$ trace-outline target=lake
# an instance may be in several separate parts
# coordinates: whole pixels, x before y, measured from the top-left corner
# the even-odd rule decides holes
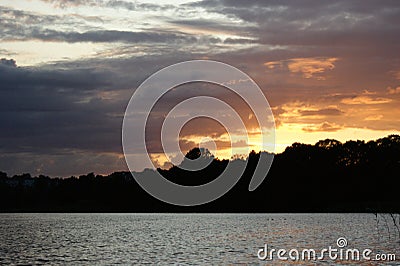
[[[258,259],[257,252],[267,244],[270,249],[314,249],[319,251],[330,246],[337,248],[337,239],[344,236],[348,248],[371,249],[374,254],[396,254],[396,261],[388,262],[384,265],[400,265],[399,242],[399,235],[389,215],[378,215],[378,219],[372,214],[0,214],[0,264],[69,264],[73,265],[104,264],[242,264],[264,265],[271,262]],[[334,264],[355,264],[355,261],[339,261],[324,257],[317,261],[285,261],[274,258],[273,263]],[[373,265],[379,262],[360,260],[358,264]]]

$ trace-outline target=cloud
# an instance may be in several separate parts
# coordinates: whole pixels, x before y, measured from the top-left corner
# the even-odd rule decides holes
[[[146,3],[141,3],[129,1],[115,0],[56,0],[41,0],[41,1],[49,3],[58,8],[67,8],[81,6],[86,6],[88,7],[93,6],[98,7],[121,8],[134,11],[147,11],[145,10],[157,11],[175,8],[177,8],[173,5],[158,4]]]
[[[209,144],[215,143],[217,150],[230,149],[231,147],[236,148],[246,148],[250,145],[244,140],[240,140],[232,142],[223,140],[214,140],[212,141],[206,141],[201,144],[205,146],[205,147],[212,146]]]
[[[63,8],[70,7],[74,7],[82,5],[87,5],[91,6],[96,4],[96,2],[100,2],[101,3],[103,1],[87,0],[41,0],[44,2],[50,3],[56,7]]]
[[[170,4],[161,4],[147,3],[143,3],[128,1],[115,0],[111,0],[109,1],[103,1],[103,5],[107,7],[118,8],[124,8],[128,10],[137,11],[165,11],[169,9],[174,9],[178,8],[174,5]]]
[[[73,13],[56,15],[50,15],[16,9],[9,7],[0,6],[0,15],[2,18],[0,32],[1,39],[5,39],[10,37],[21,38],[26,35],[29,36],[32,31],[40,31],[48,29],[63,29],[64,31],[68,28],[78,31],[82,30],[90,25],[93,29],[93,22],[104,23],[105,19],[100,16],[87,16]]]
[[[341,103],[349,105],[361,105],[366,104],[370,105],[379,104],[385,104],[390,102],[393,100],[386,98],[374,98],[367,96],[354,96],[356,97],[345,98],[341,100]]]
[[[16,61],[14,59],[10,59],[2,58],[0,60],[0,64],[3,65],[11,67],[16,67],[17,65],[16,66]]]
[[[107,152],[120,152],[120,120],[115,115],[123,112],[126,99],[105,100],[99,97],[99,92],[110,90],[119,86],[118,79],[114,73],[101,70],[84,68],[66,69],[54,68],[0,67],[0,76],[1,92],[0,103],[0,122],[5,130],[0,131],[0,137],[5,141],[1,148],[1,152],[5,153],[26,152],[39,154],[56,152],[61,149],[74,149]]]
[[[323,117],[329,117],[327,116],[333,117],[340,116],[344,114],[344,112],[336,107],[332,107],[322,108],[318,105],[314,103],[309,103],[298,101],[289,102],[274,108],[273,109],[275,115],[281,118],[298,120],[299,119],[306,119],[308,120],[313,119],[317,119]]]
[[[2,54],[4,56],[12,56],[17,54],[14,52],[12,52],[6,49],[1,49],[0,47],[0,54]]]
[[[383,115],[371,115],[373,116],[369,116],[364,119],[366,121],[378,121],[382,119],[383,117]]]
[[[246,43],[256,43],[258,40],[252,38],[248,38],[249,32],[252,32],[256,30],[255,26],[248,23],[233,23],[225,18],[220,16],[216,17],[212,16],[207,18],[197,19],[199,18],[185,19],[187,18],[169,20],[168,23],[172,24],[177,27],[181,29],[189,29],[190,32],[204,33],[209,34],[215,34],[219,35],[222,34],[230,36],[233,36],[226,39],[226,43],[242,44]],[[198,10],[194,11],[194,10],[191,11],[187,10],[186,12],[196,13],[201,12]],[[236,37],[241,36],[243,37]]]
[[[365,95],[375,95],[378,93],[375,91],[363,90],[362,94]]]
[[[100,43],[109,43],[114,42],[130,44],[156,44],[164,46],[176,44],[199,44],[222,43],[222,40],[214,36],[203,34],[202,35],[187,33],[169,28],[152,28],[147,25],[145,28],[141,27],[141,23],[134,23],[138,25],[131,30],[116,30],[110,19],[99,16],[84,16],[79,14],[45,15],[0,6],[0,15],[2,18],[0,30],[0,40],[11,42],[34,40],[50,42],[56,42],[79,43],[83,42]],[[73,3],[78,4],[83,1],[78,1]],[[66,4],[71,2],[65,1]],[[14,19],[18,16],[18,20]]]
[[[137,43],[178,43],[183,41],[190,42],[195,42],[198,40],[194,37],[186,34],[176,33],[140,32],[127,31],[109,30],[101,30],[89,31],[81,33],[77,32],[62,32],[54,30],[31,29],[33,30],[26,32],[24,36],[19,36],[13,35],[2,39],[5,40],[26,40],[33,39],[47,41],[67,42],[71,43],[80,42],[102,42],[107,43],[114,42]]]
[[[1,60],[0,69],[0,123],[3,129],[0,133],[2,144],[0,148],[0,169],[11,174],[24,172],[41,173],[59,176],[66,176],[94,171],[101,173],[126,169],[122,155],[121,142],[121,123],[126,104],[132,92],[124,83],[131,85],[136,84],[129,79],[142,80],[141,73],[130,72],[128,76],[121,76],[116,68],[112,69],[99,68],[91,61],[92,67],[77,66],[76,62],[69,67],[54,64],[34,67],[14,67],[15,61],[11,59]],[[147,64],[143,61],[143,68]]]
[[[332,70],[335,67],[333,63],[339,59],[336,58],[295,58],[297,59],[292,59],[288,62],[288,66],[289,70],[293,73],[298,73],[298,72],[302,73],[303,77],[305,78],[309,78],[313,77],[313,75],[317,74],[321,74],[328,70]],[[322,79],[324,78],[322,77],[318,77]]]
[[[267,62],[263,64],[269,69],[271,69],[282,68],[283,66],[284,61],[270,61],[272,62]]]
[[[334,64],[339,58],[313,57],[315,58],[295,58],[286,60],[278,61],[274,61],[263,63],[269,69],[286,68],[292,73],[300,73],[303,77],[308,79],[314,76],[318,76],[315,78],[322,80],[326,78],[322,74],[328,70],[331,70],[335,68]]]
[[[15,173],[23,170],[27,172],[36,172],[36,169],[44,169],[43,173],[57,175],[53,168],[39,167],[40,158],[45,162],[55,160],[60,174],[64,176],[88,171],[102,171],[109,165],[111,171],[115,169],[116,161],[115,154],[122,155],[121,144],[121,129],[122,119],[127,103],[135,88],[151,73],[171,64],[191,58],[192,54],[179,53],[128,58],[103,58],[83,59],[79,61],[67,61],[32,67],[9,67],[14,64],[14,59],[4,59],[0,65],[0,122],[5,130],[0,131],[0,137],[3,141],[0,151],[3,155],[0,169],[6,170],[10,173]],[[202,134],[213,137],[217,137],[226,131],[220,126],[215,126],[210,119],[200,124],[195,123],[182,133]],[[198,93],[198,87],[193,86],[191,90],[177,90],[168,97],[166,103],[182,100],[185,96]],[[82,160],[86,155],[91,157],[93,153],[114,155],[102,157],[105,165],[101,167],[92,160]],[[160,150],[156,139],[152,138],[153,142],[149,142],[151,152],[155,152]],[[14,161],[13,168],[4,162]],[[193,142],[189,142],[186,148],[193,148]],[[82,161],[87,162],[86,168],[81,167]],[[77,159],[77,168],[71,167]],[[62,159],[67,160],[63,168]],[[204,91],[209,92],[208,86]],[[247,118],[248,110],[244,114]],[[231,102],[234,97],[229,97]]]
[[[398,32],[400,27],[399,10],[397,4],[393,1],[370,1],[361,5],[358,1],[349,1],[343,0],[330,3],[318,3],[306,0],[292,1],[262,1],[254,0],[243,3],[239,1],[219,0],[213,1],[205,0],[187,4],[187,6],[204,8],[209,12],[213,12],[240,20],[244,23],[255,23],[258,27],[250,33],[250,37],[258,39],[261,44],[285,46],[294,49],[327,49],[335,47],[342,53],[343,48],[354,50],[353,54],[361,51],[360,46],[363,52],[369,51],[376,54],[376,47],[385,47],[391,51],[399,48],[400,36]]]
[[[346,112],[333,106],[325,108],[321,108],[325,103],[309,103],[296,101],[294,102],[290,102],[273,108],[276,121],[278,121],[277,128],[285,128],[293,126],[303,131],[308,132],[327,131],[333,132],[338,130],[339,128],[338,124],[343,124],[346,118]]]
[[[299,111],[302,117],[303,116],[338,116],[343,114],[344,113],[340,110],[336,108],[323,108],[325,109],[311,110],[301,110]]]
[[[388,93],[391,94],[400,94],[400,86],[395,88],[389,87],[387,89]]]
[[[257,43],[257,40],[253,39],[241,38],[228,38],[224,40],[224,43],[227,44],[253,44]]]
[[[306,132],[332,132],[337,131],[343,128],[343,127],[333,123],[325,122],[324,123],[314,126],[303,127],[305,128],[301,129]]]

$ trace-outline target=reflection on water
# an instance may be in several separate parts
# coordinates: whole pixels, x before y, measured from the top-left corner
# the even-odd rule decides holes
[[[373,214],[0,214],[0,264],[67,264],[118,264],[156,263],[167,264],[175,263],[194,264],[265,264],[257,259],[257,251],[267,243],[271,247],[288,249],[297,248],[313,248],[317,250],[330,246],[334,246],[338,237],[346,237],[350,247],[361,249],[369,248],[376,252],[396,253],[397,261],[400,257],[398,233],[391,223],[390,217],[376,219]],[[392,262],[393,266],[400,262]]]

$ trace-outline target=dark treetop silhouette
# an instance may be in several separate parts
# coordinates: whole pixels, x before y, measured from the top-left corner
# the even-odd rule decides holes
[[[63,179],[44,176],[33,177],[29,174],[16,175],[11,177],[0,171],[0,211],[55,212],[400,212],[400,199],[398,194],[400,175],[400,136],[392,135],[375,141],[349,141],[345,143],[330,139],[322,140],[313,145],[294,143],[282,153],[276,155],[268,176],[260,187],[251,193],[247,190],[254,168],[258,161],[260,153],[251,152],[248,157],[248,165],[241,179],[229,192],[217,200],[203,205],[191,207],[181,207],[168,204],[157,200],[141,189],[129,172],[116,172],[107,176],[96,175],[92,173],[85,175]],[[206,160],[211,158],[212,162],[205,168],[189,175],[187,171],[174,166],[167,170],[157,169],[165,178],[182,185],[197,185],[209,182],[215,178],[224,170],[229,161],[216,159],[206,151],[196,148],[188,152],[183,163],[201,157]],[[234,159],[239,162],[244,159]]]

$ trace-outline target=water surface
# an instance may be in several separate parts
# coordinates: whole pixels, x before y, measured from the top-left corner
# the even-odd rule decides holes
[[[273,248],[284,248],[288,250],[295,248],[313,248],[317,250],[336,245],[337,238],[346,237],[349,247],[361,249],[368,248],[376,252],[396,253],[398,259],[400,258],[398,233],[392,224],[389,216],[380,216],[377,220],[374,214],[0,214],[0,264],[117,264],[121,263],[126,264],[247,264],[262,265],[267,262],[257,259],[257,251],[266,244]],[[317,263],[340,264],[345,262],[333,262],[328,259]],[[360,264],[371,265],[371,262],[364,262]],[[400,261],[387,263],[397,265]]]

